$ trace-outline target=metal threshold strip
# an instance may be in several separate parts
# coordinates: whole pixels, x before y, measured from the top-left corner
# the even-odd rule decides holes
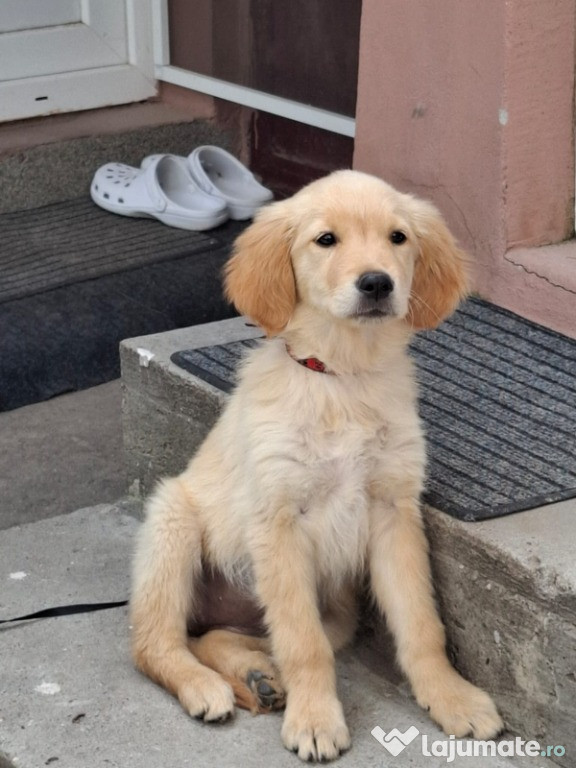
[[[248,107],[259,110],[349,137],[355,137],[355,119],[350,117],[243,86],[169,65],[161,65],[156,68],[156,77],[160,80]]]

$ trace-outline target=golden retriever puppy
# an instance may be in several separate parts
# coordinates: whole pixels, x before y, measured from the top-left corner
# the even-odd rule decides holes
[[[175,695],[190,715],[214,722],[231,716],[236,703],[260,712],[284,706],[282,743],[305,760],[331,760],[350,746],[350,737],[336,689],[334,653],[355,635],[355,590],[367,575],[375,600],[395,637],[398,659],[418,701],[449,734],[487,739],[498,734],[503,724],[489,696],[465,680],[452,668],[445,653],[445,632],[436,610],[419,500],[425,474],[425,446],[418,414],[414,370],[406,349],[413,331],[434,327],[452,312],[467,289],[462,255],[434,206],[398,191],[370,174],[341,170],[307,186],[290,199],[268,205],[238,239],[225,273],[225,292],[237,308],[261,326],[268,338],[244,361],[235,390],[219,420],[182,475],[162,482],[150,499],[135,556],[131,608],[133,655],[138,668]]]

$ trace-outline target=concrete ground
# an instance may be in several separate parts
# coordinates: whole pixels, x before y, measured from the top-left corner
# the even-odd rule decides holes
[[[127,610],[119,608],[95,613],[0,626],[0,766],[68,768],[114,766],[121,768],[183,768],[294,767],[301,764],[280,742],[281,714],[257,717],[241,711],[231,723],[214,727],[189,719],[176,700],[134,670],[129,658]],[[59,604],[117,600],[128,596],[130,557],[138,521],[119,505],[99,506],[13,528],[0,533],[0,618],[8,617]],[[353,739],[353,748],[336,763],[343,767],[437,768],[444,767],[449,741],[414,702],[405,685],[397,687],[388,681],[384,667],[361,650],[344,652],[338,663],[339,691]],[[385,732],[414,728],[414,740],[393,758],[371,733],[377,725]],[[477,758],[455,757],[454,768],[512,768],[523,763],[498,756]],[[523,765],[539,768],[537,761],[530,760]]]
[[[83,507],[116,500],[126,493],[126,484],[123,462],[121,416],[121,382],[117,380],[88,390],[64,395],[54,399],[0,414],[0,530],[16,525],[70,512]]]

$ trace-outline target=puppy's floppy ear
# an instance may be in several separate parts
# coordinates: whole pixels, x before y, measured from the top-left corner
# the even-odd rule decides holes
[[[276,335],[287,325],[296,304],[296,287],[291,258],[292,230],[289,215],[289,201],[281,201],[267,206],[259,212],[253,224],[240,235],[236,241],[233,255],[226,265],[224,286],[226,298],[233,303],[239,312],[249,316],[269,335]]]
[[[457,246],[440,213],[431,203],[411,198],[410,203],[412,223],[420,245],[420,254],[416,262],[407,319],[415,330],[431,329],[437,326],[453,312],[468,292],[468,277],[466,269],[465,255]]]

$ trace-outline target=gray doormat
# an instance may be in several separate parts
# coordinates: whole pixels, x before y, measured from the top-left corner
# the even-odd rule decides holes
[[[202,232],[187,231],[161,225],[156,220],[133,218],[112,214],[101,209],[88,196],[25,211],[0,214],[0,303],[45,292],[56,288],[175,259],[217,250],[223,243],[228,244],[244,226],[231,222],[224,228]]]
[[[429,463],[425,500],[434,507],[464,521],[477,521],[537,507],[576,496],[576,342],[481,300],[471,298],[440,329],[416,335],[411,350],[417,363],[420,386],[420,410],[427,432]],[[232,390],[235,370],[240,359],[254,342],[245,341],[222,346],[179,352],[172,357],[175,363],[224,391]]]

